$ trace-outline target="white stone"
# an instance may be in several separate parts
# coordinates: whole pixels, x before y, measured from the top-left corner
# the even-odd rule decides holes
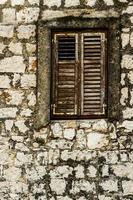
[[[124,110],[123,111],[123,118],[126,119],[131,119],[133,116],[133,108],[128,108],[128,107]]]
[[[80,129],[78,131],[77,129],[76,140],[75,147],[78,148],[82,149],[85,148],[86,148],[87,139],[86,138],[86,133],[85,135],[84,130]]]
[[[61,0],[55,0],[57,1],[53,0],[43,0],[43,4],[49,7],[55,6],[60,7],[61,5]]]
[[[32,115],[33,111],[28,108],[27,109],[23,109],[20,114],[21,116],[26,117],[30,117]]]
[[[122,48],[126,47],[129,42],[129,33],[123,33],[121,34],[122,44]]]
[[[6,103],[9,105],[20,105],[21,104],[23,99],[24,99],[24,95],[23,91],[11,90],[5,90],[5,93],[7,97],[6,98]]]
[[[97,0],[86,0],[86,5],[92,7],[95,5],[96,1]]]
[[[63,197],[65,196],[59,196],[58,195],[57,200],[73,200],[67,196]],[[51,198],[50,200],[52,200]],[[78,200],[80,200],[79,198]],[[53,200],[54,200],[54,199],[53,198]]]
[[[28,164],[31,164],[32,160],[32,155],[25,154],[22,152],[17,152],[16,160],[15,164],[20,165],[26,164],[24,165]]]
[[[97,199],[102,200],[112,200],[112,198],[110,197],[108,197],[104,195],[101,195],[97,197],[99,198]]]
[[[11,137],[13,141],[19,142],[23,142],[24,141],[24,137],[22,136],[13,135],[12,137]]]
[[[36,103],[36,97],[34,93],[32,91],[27,97],[29,107],[30,106],[34,106]]]
[[[3,44],[3,42],[0,42],[0,53],[3,54],[3,50],[5,49],[6,45]]]
[[[79,125],[80,125],[80,128],[85,128],[86,129],[91,128],[92,124],[93,123],[89,121],[91,120],[86,120],[88,121],[81,121]]]
[[[0,75],[0,88],[10,88],[11,87],[10,84],[11,81],[7,75]]]
[[[133,46],[133,31],[130,36],[130,44],[132,48]]]
[[[34,167],[30,168],[32,169],[27,168],[29,169],[26,169],[26,172],[28,180],[32,181],[36,181],[43,178],[43,176],[47,175],[46,174],[46,170],[44,166],[38,166]]]
[[[63,13],[65,12],[58,10],[54,10],[56,11],[50,10],[45,10],[42,14],[42,20],[50,20],[54,18],[58,18],[63,17],[68,15]]]
[[[36,33],[35,32],[36,26],[34,25],[26,25],[28,26],[24,25],[20,25],[17,30],[18,32],[18,38],[21,39],[29,39],[30,37],[34,37]]]
[[[123,124],[119,126],[122,127],[123,127],[127,129],[128,130],[132,131],[133,129],[133,122],[131,121],[126,120],[122,123]]]
[[[36,4],[39,5],[40,1],[41,0],[28,0],[28,2],[32,5]]]
[[[69,7],[76,6],[80,5],[80,1],[78,0],[72,0],[74,1],[70,0],[66,0],[65,3],[65,7]]]
[[[36,52],[36,44],[33,44],[27,43],[26,46],[28,54],[32,54]]]
[[[125,33],[129,33],[130,32],[130,28],[122,28],[122,32]]]
[[[116,164],[118,161],[118,155],[117,157],[118,152],[116,151],[105,151],[103,152],[99,152],[99,156],[102,157],[104,157],[106,161],[106,164]]]
[[[121,85],[124,86],[125,84],[125,80],[126,74],[125,73],[121,73]]]
[[[3,4],[4,4],[8,1],[6,0],[0,0],[0,5]]]
[[[21,169],[20,169],[16,167],[11,167],[7,169],[6,168],[4,172],[4,176],[6,180],[11,182],[16,181],[18,181],[20,179],[21,175]]]
[[[69,129],[65,129],[64,132],[64,138],[70,140],[72,140],[74,138],[75,134],[75,129],[69,128],[71,129],[67,128]]]
[[[13,36],[14,26],[12,25],[7,25],[9,26],[5,25],[0,25],[0,37],[12,38]]]
[[[106,181],[101,183],[100,186],[102,186],[103,190],[106,191],[110,192],[114,192],[118,191],[118,188],[117,181],[111,180],[106,180]]]
[[[78,166],[74,168],[76,178],[78,179],[79,178],[85,178],[84,169],[85,168],[81,165],[78,165]]]
[[[25,122],[24,120],[19,120],[15,122],[15,126],[18,127],[19,131],[23,133],[24,133],[28,130],[30,129],[25,125],[24,121]]]
[[[105,176],[109,176],[109,166],[108,165],[104,165],[102,168],[102,176],[104,177]]]
[[[18,12],[17,13],[17,22],[30,23],[34,21],[37,21],[39,14],[39,8],[25,8],[23,9]]]
[[[15,108],[8,107],[6,108],[0,108],[0,118],[5,118],[3,119],[10,118],[15,118],[17,113],[18,109],[14,107]]]
[[[26,0],[11,0],[11,4],[12,6],[19,5],[23,5],[25,1]]]
[[[36,87],[36,78],[35,74],[26,74],[22,76],[21,79],[21,87],[26,88],[32,87]]]
[[[48,163],[51,164],[57,165],[57,164],[59,160],[60,154],[59,149],[49,149],[48,156]]]
[[[52,191],[53,191],[58,195],[60,195],[64,193],[65,192],[66,184],[65,180],[63,179],[51,179],[50,186]]]
[[[13,79],[13,86],[15,86],[20,82],[20,78],[21,78],[20,74],[15,73]]]
[[[44,141],[45,143],[47,140],[47,134],[48,136],[47,128],[43,128],[39,131],[34,131],[34,136],[35,140],[38,139],[40,139]]]
[[[105,132],[106,134],[108,127],[106,120],[102,119],[103,120],[100,120],[93,124],[92,129],[96,131]]]
[[[131,23],[133,23],[133,16],[130,17]]]
[[[83,180],[73,182],[72,184],[72,188],[70,192],[74,194],[81,192],[79,191],[92,192],[95,188],[95,184],[92,182],[91,184],[90,182],[83,179]]]
[[[133,163],[127,163],[124,165],[112,165],[112,168],[115,175],[122,178],[123,177],[131,179],[133,179]]]
[[[3,23],[14,23],[15,21],[16,15],[15,17],[16,13],[16,10],[13,8],[6,8],[2,10],[3,14]]]
[[[11,130],[13,126],[13,120],[6,120],[5,123],[5,127],[6,131],[11,131]]]
[[[128,181],[124,180],[126,181],[122,181],[123,191],[124,195],[133,195],[133,181]]]
[[[131,105],[133,105],[133,88],[130,92],[131,97],[130,102]]]
[[[73,169],[74,168],[65,165],[64,166],[60,166],[56,167],[55,168],[51,170],[49,174],[51,179],[53,179],[60,178],[58,179],[62,178],[60,179],[64,178],[68,178],[69,175],[72,175]]]
[[[18,42],[19,43],[11,42],[9,45],[9,50],[15,54],[16,55],[22,55],[22,43]]]
[[[107,4],[109,6],[115,5],[114,4],[113,0],[104,0],[105,4]]]
[[[106,135],[98,133],[99,132],[91,132],[93,133],[89,133],[87,136],[87,145],[89,149],[101,148],[107,146],[109,142],[109,140],[108,140]]]
[[[96,177],[97,169],[92,165],[90,165],[87,169],[88,172],[87,173],[88,176],[91,177]]]
[[[11,193],[15,194],[16,193],[21,193],[28,194],[28,187],[27,183],[19,182],[12,182],[10,186],[10,189]],[[13,197],[13,199],[17,199],[18,200],[18,198],[17,197]]]
[[[13,57],[8,57],[1,60],[0,61],[0,72],[11,72],[20,73],[24,73],[26,67],[24,63],[23,57],[19,56],[11,56]]]
[[[7,151],[6,153],[4,150],[1,150],[0,153],[0,165],[4,165],[8,164],[9,155]]]
[[[131,5],[132,6],[129,5],[125,11],[124,9],[122,13],[125,14],[123,13],[132,14],[133,12],[133,6]]]
[[[133,71],[131,71],[128,73],[128,77],[131,84],[133,84]]]
[[[52,124],[51,127],[54,137],[56,138],[60,137],[58,138],[62,138],[62,128],[59,123],[54,123],[56,124]]]
[[[122,60],[121,67],[124,68],[129,69],[133,69],[133,55],[124,55],[122,58]]]
[[[15,145],[15,149],[19,150],[20,151],[29,152],[29,148],[27,147],[22,143],[18,143]]]
[[[128,97],[128,89],[129,88],[125,87],[121,89],[121,97],[120,101],[121,105],[124,105],[122,106],[126,105]]]

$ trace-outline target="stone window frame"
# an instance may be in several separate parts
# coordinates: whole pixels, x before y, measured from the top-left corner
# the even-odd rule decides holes
[[[108,29],[108,67],[107,71],[108,79],[107,81],[108,85],[108,89],[107,93],[108,99],[108,114],[107,119],[111,121],[114,120],[119,120],[120,110],[119,100],[120,98],[120,21],[118,16],[113,17],[111,16],[97,18],[95,17],[79,17],[66,16],[48,20],[43,20],[39,21],[37,26],[38,34],[38,59],[37,82],[37,102],[35,116],[36,114],[34,124],[36,130],[47,125],[50,121],[50,95],[51,87],[50,89],[51,71],[51,31],[56,30],[69,28],[70,29],[94,28],[99,29],[103,28],[104,29]]]

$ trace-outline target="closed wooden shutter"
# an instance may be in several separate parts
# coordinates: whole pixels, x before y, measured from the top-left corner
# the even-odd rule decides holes
[[[106,43],[105,45],[106,37],[106,32],[103,31],[99,32],[89,31],[87,32],[81,31],[74,33],[54,33],[53,40],[54,41],[53,45],[52,62],[53,60],[52,67],[52,104],[51,106],[52,116],[66,118],[64,117],[85,118],[91,118],[99,116],[105,116],[105,112],[106,106],[105,102],[106,96],[106,87],[105,83],[106,79],[106,72],[105,68],[106,64]]]
[[[54,37],[54,61],[53,66],[54,64],[53,73],[53,83],[54,81],[53,88],[53,103],[52,107],[53,115],[61,115],[65,116],[70,115],[76,115],[77,113],[77,93],[76,89],[77,81],[77,62],[78,58],[77,47],[77,34],[72,34],[68,33],[70,34],[55,34]]]
[[[82,53],[81,63],[82,61],[81,68],[82,73],[81,71],[82,76],[81,81],[81,94],[82,92],[81,99],[81,115],[101,115],[105,114],[105,33],[97,33],[91,32],[93,33],[83,33],[81,43],[82,41],[82,50],[81,55]]]

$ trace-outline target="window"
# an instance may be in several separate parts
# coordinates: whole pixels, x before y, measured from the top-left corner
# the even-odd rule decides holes
[[[82,30],[73,32],[54,32],[52,35],[53,46],[52,47],[52,78],[51,113],[52,118],[95,118],[107,115],[106,114],[106,78],[107,60],[106,62],[107,49],[106,44],[107,32],[102,30],[96,30],[91,29],[86,31]]]
[[[120,25],[118,17],[110,17],[108,12],[107,18],[102,17],[97,18],[93,17],[89,18],[89,15],[84,18],[80,17],[62,17],[58,16],[58,17],[48,21],[40,21],[38,24],[38,59],[37,82],[37,102],[35,114],[34,128],[38,129],[45,126],[49,123],[51,119],[59,119],[68,118],[74,119],[83,118],[91,118],[102,117],[106,115],[109,121],[113,121],[121,119],[120,118],[119,112],[120,106],[119,106],[120,80]],[[85,45],[85,36],[90,37],[92,33],[99,34],[103,35],[99,38],[106,38],[107,36],[106,32],[101,30],[108,30],[108,38],[107,50],[106,45],[103,41],[105,39],[100,39],[102,45],[101,58],[106,58],[101,60],[105,62],[101,64],[101,70],[100,74],[102,75],[99,87],[99,94],[101,103],[99,108],[100,112],[85,112],[84,108],[85,104],[84,95],[81,91],[85,87],[84,82],[85,84],[84,76],[81,76],[81,74],[85,75],[84,70],[85,66],[83,64],[85,54],[84,49]],[[54,105],[57,98],[54,92],[57,91],[58,87],[52,89],[52,96],[51,91],[52,82],[58,83],[56,76],[53,77],[52,74],[54,75],[56,67],[54,63],[55,62],[57,66],[61,63],[65,66],[64,60],[62,52],[58,55],[58,51],[57,45],[59,38],[59,34],[63,34],[63,38],[67,33],[72,34],[70,38],[75,44],[72,49],[67,49],[70,54],[65,62],[69,62],[72,64],[74,73],[75,81],[74,79],[75,96],[73,97],[74,101],[74,107],[68,112],[60,112],[56,109],[54,115]],[[65,33],[61,32],[61,30],[78,30],[76,31]],[[55,44],[51,44],[52,39],[51,36],[53,32],[53,38],[56,38]],[[57,59],[53,61],[51,53],[54,46],[53,57]],[[51,109],[52,118],[51,118],[50,113]],[[53,79],[51,82],[51,75]],[[105,107],[107,103],[108,107]],[[51,103],[53,107],[51,108]],[[94,100],[92,103],[94,104]]]

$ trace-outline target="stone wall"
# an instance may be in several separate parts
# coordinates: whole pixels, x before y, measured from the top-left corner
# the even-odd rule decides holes
[[[133,200],[133,4],[132,0],[62,0],[0,0],[0,128],[1,132],[0,137],[0,200],[67,200]],[[85,10],[91,15],[95,15],[95,17],[108,17],[108,15],[116,16],[116,12],[120,17],[121,39],[121,95],[120,100],[121,116],[119,121],[115,121],[109,122],[108,119],[90,120],[80,120],[52,121],[45,127],[38,130],[34,130],[34,119],[36,107],[36,93],[37,89],[36,85],[37,65],[37,24],[38,20],[49,20],[58,16],[70,15],[72,16],[83,15]]]

